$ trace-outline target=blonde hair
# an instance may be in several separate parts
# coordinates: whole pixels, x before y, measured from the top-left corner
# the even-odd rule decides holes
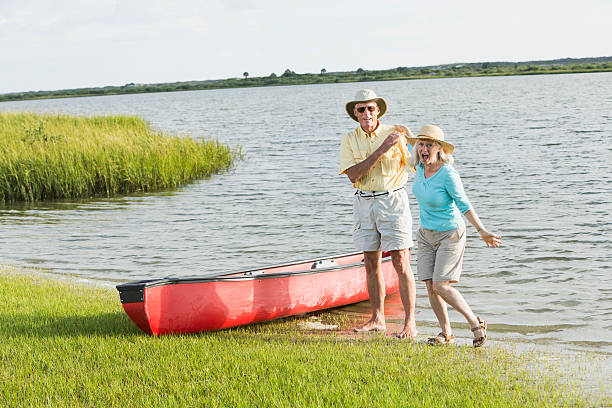
[[[409,157],[407,161],[407,166],[414,171],[421,162],[420,157],[417,150],[416,145],[419,139],[418,138],[413,146],[413,150]],[[442,148],[441,149],[438,154],[438,159],[444,163],[448,164],[452,166],[454,162],[454,158],[453,158],[452,154],[445,153],[443,149],[441,144],[433,140],[431,141],[435,143]],[[431,140],[430,138],[426,140]]]

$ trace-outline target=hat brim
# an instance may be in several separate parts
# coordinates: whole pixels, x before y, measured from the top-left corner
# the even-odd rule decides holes
[[[380,113],[379,113],[377,118],[381,117],[385,114],[387,110],[387,106],[386,102],[383,98],[377,97],[377,98],[360,101],[351,101],[346,104],[346,110],[348,114],[353,120],[358,122],[358,119],[354,113],[354,108],[356,104],[363,103],[372,102],[372,101],[376,102],[379,108]]]
[[[444,141],[424,135],[419,135],[416,137],[412,137],[414,138],[407,137],[407,142],[413,146],[414,146],[416,142],[418,139],[427,140],[431,140],[436,142],[440,144],[446,154],[452,154],[455,148],[456,147],[452,144],[448,142]]]

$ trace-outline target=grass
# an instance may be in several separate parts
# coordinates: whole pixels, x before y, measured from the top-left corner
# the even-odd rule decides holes
[[[448,347],[434,348],[381,336],[354,338],[334,334],[322,335],[304,331],[298,327],[305,318],[293,318],[228,330],[192,335],[153,337],[141,333],[123,312],[115,288],[101,288],[58,281],[0,266],[0,396],[4,407],[44,406],[172,407],[176,406],[241,407],[253,406],[276,407],[303,406],[324,407],[349,406],[462,407],[584,406],[588,404],[565,386],[539,373],[535,379],[520,357],[491,346],[476,350],[468,347]],[[348,325],[348,316],[322,313],[317,318],[342,327]]]
[[[214,140],[197,141],[188,136],[169,135],[159,131],[152,130],[149,124],[140,118],[122,115],[112,116],[79,117],[60,114],[12,113],[0,113],[0,201],[31,201],[68,198],[85,198],[95,196],[112,196],[134,192],[148,192],[174,188],[191,181],[230,168],[235,160],[241,157],[240,149],[225,146]]]

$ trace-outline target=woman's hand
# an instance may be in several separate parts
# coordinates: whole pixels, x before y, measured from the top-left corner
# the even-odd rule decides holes
[[[472,224],[479,234],[482,240],[486,243],[487,247],[491,247],[495,248],[501,246],[502,242],[501,240],[501,236],[495,235],[487,230],[483,225],[479,218],[474,209],[470,209],[464,214],[466,218]]]
[[[403,133],[409,138],[414,138],[414,136],[410,129],[402,125],[395,125],[396,131]]]
[[[481,239],[486,243],[487,247],[491,247],[495,248],[501,246],[502,242],[501,240],[501,236],[494,235],[494,234],[490,232],[485,229],[481,229],[479,232]]]

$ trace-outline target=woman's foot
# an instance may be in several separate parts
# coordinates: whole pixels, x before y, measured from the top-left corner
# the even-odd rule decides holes
[[[476,348],[482,346],[486,342],[487,338],[486,327],[487,329],[487,323],[481,317],[477,317],[478,326],[472,328],[471,330],[474,334],[473,346]]]
[[[454,342],[454,336],[452,333],[448,335],[443,332],[440,332],[439,334],[434,337],[428,339],[426,343],[429,345],[439,345],[450,344]]]

